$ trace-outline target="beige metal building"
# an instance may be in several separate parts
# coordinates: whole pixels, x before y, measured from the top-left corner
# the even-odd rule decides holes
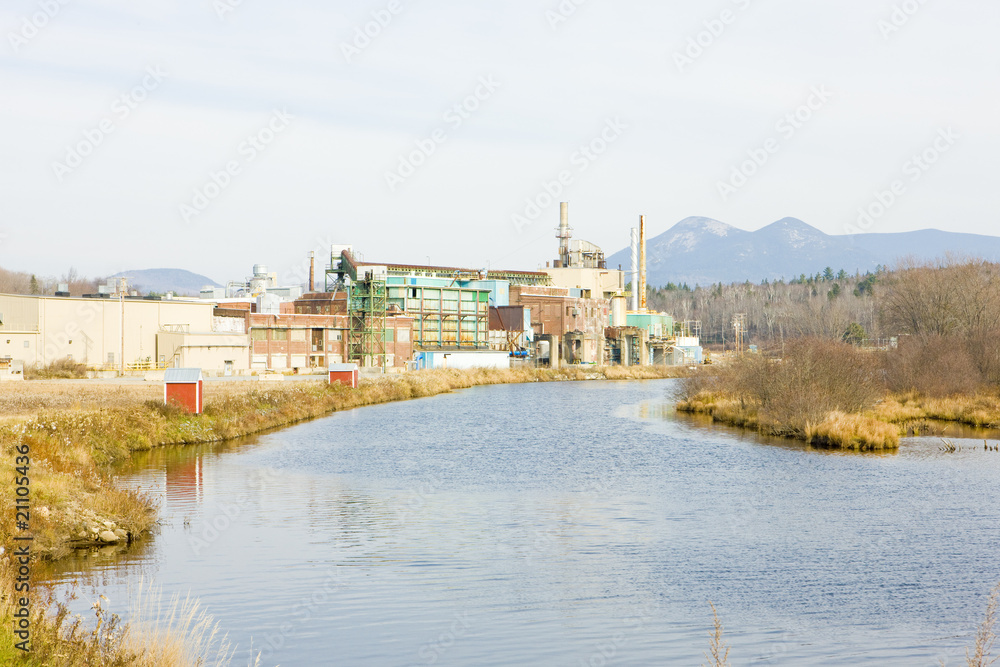
[[[13,295],[0,295],[0,357],[23,361],[25,365],[45,365],[68,357],[93,369],[117,369],[121,368],[123,345],[125,366],[136,369],[171,366],[196,367],[211,371],[236,372],[249,369],[249,335],[222,318],[213,317],[216,303],[207,301],[81,298]]]

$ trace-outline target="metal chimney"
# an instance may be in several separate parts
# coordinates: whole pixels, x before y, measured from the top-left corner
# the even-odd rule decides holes
[[[639,295],[639,308],[640,312],[646,312],[647,307],[646,298],[646,283],[647,279],[646,264],[646,247],[645,224],[645,216],[640,216],[639,241],[639,282],[640,286]]]
[[[638,311],[638,271],[639,273],[638,260],[639,232],[638,228],[633,228],[630,230],[631,250],[631,265],[630,278],[632,290],[630,311]]]
[[[559,266],[564,268],[570,266],[570,240],[572,235],[572,231],[569,225],[569,221],[568,202],[560,202],[560,225],[557,231],[557,237],[560,241],[559,252]]]

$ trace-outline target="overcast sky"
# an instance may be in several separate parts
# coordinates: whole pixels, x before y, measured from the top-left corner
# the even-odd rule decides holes
[[[486,2],[265,0],[4,0],[0,13],[0,266],[53,276],[73,267],[90,276],[137,268],[182,267],[221,281],[245,277],[256,262],[289,276],[311,250],[325,257],[330,243],[352,243],[368,260],[534,269],[555,256],[559,200],[569,200],[574,234],[613,252],[629,244],[629,229],[645,213],[652,236],[690,215],[708,216],[750,231],[792,215],[828,233],[905,231],[926,228],[997,234],[1000,95],[1000,4],[983,0],[712,1],[571,0]]]

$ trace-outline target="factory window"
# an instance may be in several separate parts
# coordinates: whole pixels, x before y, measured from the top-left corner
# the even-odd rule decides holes
[[[397,341],[402,343],[406,343],[410,341],[410,329],[397,329]]]
[[[394,329],[388,328],[384,330],[383,338],[383,342],[390,343],[394,342]]]
[[[267,338],[267,329],[251,329],[251,337],[253,341],[265,341]]]
[[[271,329],[271,340],[276,341],[288,341],[288,329]]]
[[[411,298],[417,299],[417,288],[412,288],[411,291]]]
[[[302,329],[292,329],[291,332],[291,340],[294,342],[306,342],[306,330]]]
[[[26,339],[23,343],[23,347],[25,348],[29,348],[30,346],[30,342],[27,340]]]

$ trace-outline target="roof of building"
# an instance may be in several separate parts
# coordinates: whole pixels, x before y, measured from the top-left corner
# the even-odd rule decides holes
[[[202,370],[198,368],[174,368],[164,370],[164,382],[169,383],[195,383],[202,380]]]

